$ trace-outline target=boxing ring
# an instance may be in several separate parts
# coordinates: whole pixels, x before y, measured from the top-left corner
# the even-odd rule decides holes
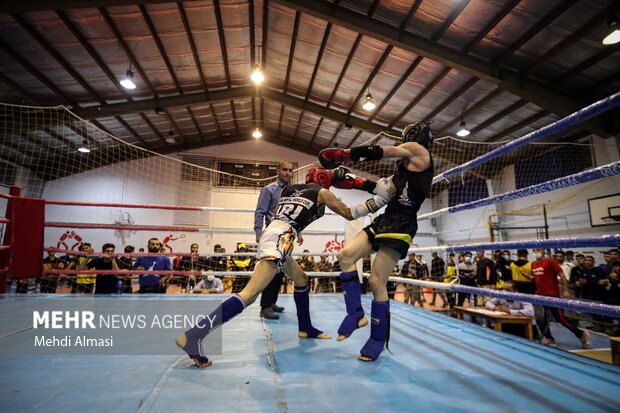
[[[538,412],[618,412],[620,408],[620,368],[444,316],[420,308],[393,301],[390,349],[375,363],[363,363],[354,359],[369,330],[362,329],[343,342],[332,340],[304,340],[296,338],[297,324],[292,297],[284,294],[280,299],[287,310],[278,321],[265,322],[258,317],[258,306],[252,306],[223,328],[223,355],[213,357],[214,364],[207,369],[197,369],[185,355],[157,356],[0,356],[0,396],[3,412],[83,410],[93,412],[128,411],[288,412],[343,411],[505,412],[509,411]],[[19,314],[25,298],[7,296],[0,300],[0,346],[25,347],[33,338],[33,329],[7,336],[26,327],[10,314]],[[338,295],[311,295],[311,312],[317,326],[334,336],[342,316],[342,297]],[[166,305],[185,297],[166,296],[148,297],[135,295],[114,297],[114,305],[121,308],[136,300],[157,300]],[[202,296],[194,300],[197,307],[216,297]],[[363,296],[363,306],[369,311],[371,296]],[[48,301],[57,298],[45,295],[28,299]],[[172,342],[174,337],[163,334],[160,339]],[[93,300],[97,298],[84,296],[78,300]]]
[[[139,306],[154,305],[170,309],[189,303],[197,311],[230,295],[137,294],[108,296],[45,294],[23,296],[0,294],[0,410],[10,412],[33,411],[109,411],[308,412],[323,411],[402,412],[487,412],[620,412],[620,368],[423,309],[395,301],[391,305],[391,337],[388,350],[375,363],[361,363],[355,359],[370,330],[362,329],[341,343],[334,339],[345,310],[341,294],[311,294],[310,309],[315,326],[334,337],[330,340],[298,339],[297,322],[292,294],[282,294],[278,302],[287,309],[276,322],[259,318],[259,305],[253,305],[221,329],[223,354],[211,356],[214,364],[207,369],[199,369],[179,350],[163,355],[157,351],[162,342],[173,344],[175,335],[165,331],[143,342],[143,353],[128,355],[24,354],[36,336],[31,313],[32,306],[52,306],[64,299],[87,305],[91,303],[106,304],[122,313],[133,314]],[[208,228],[54,222],[44,222],[44,205],[92,207],[146,208],[173,211],[199,211],[250,212],[254,210],[189,206],[27,200],[15,193],[3,196],[17,203],[0,223],[31,228],[33,207],[41,228],[73,228],[109,230],[254,233]],[[616,161],[587,171],[422,215],[419,220],[432,218],[593,181],[620,174],[620,162]],[[566,128],[620,104],[620,94],[616,94],[555,123],[435,177],[436,183],[512,151],[531,141]],[[504,248],[539,248],[612,245],[620,242],[619,233],[605,236],[416,248],[409,252],[436,251],[452,252]],[[591,312],[614,317],[620,315],[619,307],[585,304],[534,296],[532,302]],[[3,256],[32,254],[32,243],[38,244],[36,253],[63,251],[44,247],[41,233],[27,244],[20,241],[0,246]],[[391,281],[491,296],[510,296],[497,291],[395,278]],[[41,270],[39,263],[26,262],[24,266],[7,266],[15,280]],[[43,270],[45,275],[115,273],[109,270]],[[157,274],[206,275],[195,271],[151,271]],[[608,341],[593,335],[593,347],[608,347]],[[369,315],[372,296],[364,294],[361,302]],[[249,254],[199,254],[204,257],[245,256]],[[250,275],[236,272],[209,272],[213,275]],[[113,254],[117,256],[168,255],[163,253],[141,254]],[[101,256],[105,254],[72,252],[78,255]],[[335,255],[330,252],[293,255]],[[24,212],[22,202],[34,202]],[[178,257],[198,254],[174,253]]]

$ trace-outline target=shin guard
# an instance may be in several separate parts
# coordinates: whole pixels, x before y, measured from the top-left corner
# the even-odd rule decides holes
[[[345,272],[340,274],[340,278],[342,285],[346,307],[347,315],[342,322],[338,330],[338,334],[341,336],[348,337],[359,327],[358,323],[364,316],[364,312],[361,303],[361,289],[357,271],[352,271],[350,272]]]
[[[360,352],[361,355],[375,361],[387,345],[389,338],[390,319],[389,306],[389,301],[383,302],[379,302],[372,300],[371,317],[371,333],[370,337],[363,347]]]
[[[308,338],[315,338],[324,332],[313,327],[312,324],[309,309],[309,286],[307,285],[303,287],[295,287],[294,292],[294,300],[296,305],[298,322],[298,331],[307,333]]]
[[[243,299],[239,295],[234,295],[225,301],[214,311],[206,318],[197,323],[195,326],[185,332],[187,341],[183,349],[192,359],[196,359],[202,362],[208,361],[208,358],[203,354],[202,347],[202,340],[212,331],[242,312],[246,305]]]

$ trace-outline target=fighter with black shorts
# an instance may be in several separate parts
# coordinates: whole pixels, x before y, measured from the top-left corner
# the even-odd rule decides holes
[[[361,303],[361,295],[359,277],[354,264],[376,250],[377,254],[372,266],[369,282],[374,297],[371,310],[372,325],[370,337],[360,352],[359,359],[363,361],[373,361],[377,359],[387,344],[389,336],[389,300],[387,292],[387,281],[398,260],[404,258],[417,231],[417,213],[430,191],[434,170],[433,161],[430,151],[434,137],[427,122],[419,122],[405,127],[402,136],[402,143],[396,146],[363,146],[346,149],[331,148],[322,150],[318,157],[324,168],[334,168],[345,162],[374,161],[387,158],[400,158],[392,179],[396,189],[396,194],[389,202],[384,213],[379,216],[345,245],[338,257],[342,271],[340,278],[342,282],[347,313],[339,329],[338,341],[346,339],[357,329],[368,324]]]

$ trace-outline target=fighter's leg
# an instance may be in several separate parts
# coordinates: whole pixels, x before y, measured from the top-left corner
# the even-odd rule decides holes
[[[294,295],[294,300],[297,308],[298,328],[298,337],[303,338],[331,339],[330,336],[315,328],[312,325],[309,309],[309,288],[308,277],[293,258],[289,257],[283,266],[283,271],[295,282]]]
[[[367,234],[361,230],[352,240],[347,242],[344,249],[338,254],[338,258],[342,271],[340,275],[347,313],[338,330],[338,336],[337,340],[341,341],[347,338],[357,329],[365,326],[369,323],[365,316],[361,303],[361,289],[358,275],[355,264],[360,259],[369,255],[372,251],[372,246]]]
[[[208,367],[213,363],[202,353],[202,340],[213,330],[231,319],[240,313],[249,305],[253,303],[260,292],[266,287],[277,272],[276,264],[272,261],[260,261],[257,265],[251,277],[250,281],[240,293],[231,297],[226,300],[214,311],[209,316],[202,320],[194,327],[176,337],[176,344],[185,351],[198,367]]]
[[[361,350],[358,359],[365,361],[375,361],[384,349],[389,338],[389,300],[387,290],[387,284],[388,278],[400,257],[400,253],[391,248],[384,247],[379,249],[371,270],[371,275],[369,279],[369,284],[372,290],[374,298],[371,309],[371,332],[370,337]]]

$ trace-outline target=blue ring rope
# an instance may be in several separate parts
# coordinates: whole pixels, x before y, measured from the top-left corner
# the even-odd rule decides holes
[[[620,306],[585,301],[573,299],[568,299],[530,294],[519,293],[487,289],[461,285],[426,281],[397,277],[389,277],[390,281],[436,288],[437,289],[447,290],[491,297],[507,299],[541,305],[561,308],[578,311],[584,311],[590,313],[614,317],[620,317]]]
[[[532,141],[568,128],[600,114],[619,105],[620,105],[620,91],[608,97],[598,101],[557,121],[525,135],[507,144],[493,150],[461,165],[457,166],[442,173],[433,178],[433,184],[451,176],[456,175],[514,150]]]
[[[463,211],[493,204],[512,200],[568,187],[620,174],[620,161],[616,161],[593,169],[581,172],[523,188],[516,190],[466,203],[444,208],[418,216],[418,220],[423,220],[438,217],[450,213]]]

